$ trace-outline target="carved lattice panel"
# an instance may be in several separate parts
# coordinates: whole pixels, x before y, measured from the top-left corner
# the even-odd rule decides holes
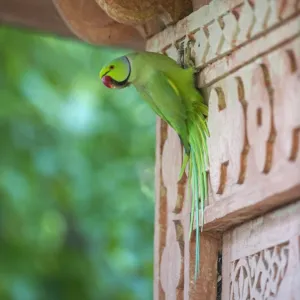
[[[188,239],[189,202],[186,196],[186,180],[177,183],[181,160],[181,147],[177,135],[164,122],[158,121],[157,160],[156,170],[157,186],[156,236],[155,299],[215,299],[216,267],[219,236],[215,232],[223,232],[230,228],[262,214],[289,203],[300,197],[300,64],[300,0],[244,0],[220,1],[216,0],[196,11],[186,18],[155,36],[148,41],[147,50],[164,53],[177,61],[177,49],[180,42],[186,43],[190,39],[194,40],[193,49],[196,64],[200,71],[198,84],[209,104],[209,154],[210,164],[208,172],[210,187],[210,195],[205,210],[205,223],[201,249],[201,277],[196,285],[192,280],[194,256],[193,244]],[[244,262],[250,269],[258,256],[262,260],[271,253],[267,248],[252,253],[253,257]],[[273,252],[280,251],[287,245],[274,244]],[[237,270],[236,279],[245,275],[245,269]]]
[[[271,300],[300,300],[300,200],[296,203],[288,206],[244,224],[235,229],[229,231],[224,234],[223,243],[223,290],[222,299],[237,300],[251,299],[256,300],[262,300],[266,299]]]

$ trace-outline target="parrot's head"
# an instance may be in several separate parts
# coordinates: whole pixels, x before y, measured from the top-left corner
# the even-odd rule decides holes
[[[131,69],[130,62],[126,56],[122,56],[122,57],[116,59],[112,61],[107,65],[102,68],[99,74],[99,76],[101,79],[104,85],[109,88],[123,88],[129,85],[129,78],[131,73]]]

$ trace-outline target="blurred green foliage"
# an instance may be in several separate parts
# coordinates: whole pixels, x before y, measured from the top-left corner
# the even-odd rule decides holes
[[[55,37],[39,35],[10,28],[0,27],[0,198],[0,300],[7,300],[119,300],[152,299],[153,254],[154,176],[155,116],[138,96],[133,88],[121,90],[109,90],[102,85],[97,75],[103,64],[127,51],[107,48],[98,48],[72,40],[63,40]]]

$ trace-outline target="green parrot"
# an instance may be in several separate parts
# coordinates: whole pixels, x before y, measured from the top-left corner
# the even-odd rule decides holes
[[[202,220],[201,230],[204,223],[204,202],[208,194],[208,188],[206,170],[208,163],[207,137],[209,134],[206,119],[208,115],[208,108],[199,92],[196,88],[194,82],[194,69],[191,67],[184,69],[179,66],[174,60],[163,54],[148,52],[137,52],[120,57],[114,60],[102,68],[99,75],[104,85],[109,88],[124,88],[132,84],[141,96],[150,106],[158,116],[169,124],[177,133],[184,148],[184,156],[179,177],[180,180],[189,162],[188,181],[192,189],[192,199],[190,223],[190,237],[195,221],[196,229],[195,281],[200,271],[200,243],[199,200],[201,200]]]

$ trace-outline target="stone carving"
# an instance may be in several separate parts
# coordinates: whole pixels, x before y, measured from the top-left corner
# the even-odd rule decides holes
[[[230,300],[236,300],[251,299],[255,300],[268,299],[273,299],[276,295],[281,282],[285,275],[287,268],[289,253],[288,243],[277,245],[254,254],[247,257],[242,258],[231,263],[230,294]]]
[[[192,277],[194,260],[194,241],[189,239],[188,233],[190,208],[187,199],[186,178],[177,183],[177,175],[180,168],[182,153],[178,137],[164,122],[158,121],[157,164],[157,201],[156,252],[155,299],[196,299],[215,300],[217,283],[216,264],[220,237],[215,231],[224,231],[231,227],[269,211],[300,197],[300,114],[300,34],[299,30],[300,14],[300,0],[233,0],[231,1],[214,1],[150,39],[147,43],[147,50],[161,52],[177,61],[178,49],[181,43],[185,44],[192,39],[193,51],[197,67],[201,70],[198,80],[198,84],[209,104],[209,114],[208,125],[210,130],[209,147],[210,162],[209,173],[209,199],[205,209],[205,223],[201,246],[201,269],[202,275],[195,285]],[[285,239],[239,257],[232,260],[226,259],[221,281],[225,283],[222,293],[232,300],[249,299],[274,299],[276,293],[280,294],[282,289],[280,283],[285,273],[288,255],[291,244]],[[225,286],[230,280],[222,277],[232,276],[231,288]],[[270,231],[259,237],[263,240]],[[227,262],[232,269],[225,270]]]
[[[210,159],[209,178],[211,186],[209,199],[205,214],[207,229],[223,229],[234,224],[231,217],[227,222],[226,215],[233,212],[240,211],[233,219],[238,223],[245,219],[258,215],[259,211],[253,211],[249,214],[243,213],[247,208],[244,202],[248,202],[248,206],[266,199],[274,194],[294,189],[286,198],[292,199],[296,195],[295,187],[300,184],[299,157],[299,141],[300,127],[298,113],[300,104],[297,100],[300,83],[300,51],[299,14],[300,10],[299,1],[268,0],[256,1],[235,1],[228,5],[213,2],[197,11],[178,23],[175,27],[169,28],[148,41],[149,50],[160,51],[176,59],[180,42],[186,43],[190,39],[194,39],[194,53],[196,63],[202,70],[198,79],[199,87],[203,88],[209,103],[209,122],[210,134],[209,145]],[[290,177],[277,184],[274,178],[280,178],[280,173],[289,173]],[[265,211],[280,204],[278,200],[264,207]],[[283,105],[282,101],[288,97],[289,105]],[[222,202],[230,197],[231,205]],[[210,20],[205,13],[210,12]],[[269,186],[274,186],[274,189],[268,189]],[[282,196],[283,201],[289,201]],[[263,192],[257,194],[258,189]]]
[[[222,299],[237,300],[281,300],[285,299],[290,300],[295,300],[300,299],[300,279],[299,275],[300,261],[300,222],[299,218],[300,208],[300,200],[284,207],[241,225],[224,233],[223,240],[223,266],[222,275],[223,279],[222,294]]]
[[[296,188],[299,196],[300,163],[299,152],[300,104],[298,96],[300,91],[300,68],[298,62],[300,58],[300,35],[280,47],[257,58],[231,74],[208,87],[210,91],[209,102],[209,127],[211,135],[209,139],[210,167],[210,178],[212,193],[209,204],[224,200],[230,199],[232,207],[226,210],[224,205],[207,207],[206,223],[211,222],[231,212],[246,207],[247,200],[256,203],[283,191]],[[207,75],[206,79],[212,76],[213,69],[205,70],[203,76]],[[256,211],[248,213],[248,217],[255,215]],[[287,197],[282,197],[282,201],[288,201]],[[281,175],[285,173],[289,174],[288,178]],[[268,206],[277,205],[275,201]],[[292,192],[290,199],[296,195]],[[260,189],[260,194],[255,193]],[[238,222],[242,221],[237,218]]]
[[[276,28],[283,20],[287,20],[296,16],[300,9],[299,0],[233,0],[231,1],[214,1],[191,14],[187,17],[179,22],[174,26],[169,27],[159,34],[149,39],[147,43],[147,51],[164,52],[176,60],[177,54],[176,50],[178,42],[190,39],[195,39],[194,50],[196,66],[202,67],[241,46]]]

